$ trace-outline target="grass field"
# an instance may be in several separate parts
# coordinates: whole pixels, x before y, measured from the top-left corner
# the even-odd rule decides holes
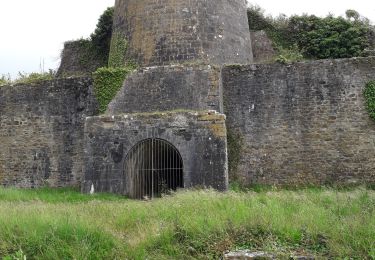
[[[273,190],[219,193],[212,191],[184,191],[164,198],[151,201],[133,201],[111,195],[83,195],[76,191],[68,189],[17,190],[0,188],[0,259],[16,259],[25,256],[29,259],[218,259],[226,250],[244,249],[261,250],[276,254],[280,258],[287,258],[292,255],[308,254],[320,258],[375,259],[375,190],[360,188],[349,190],[317,189],[312,188],[294,191],[282,190]]]

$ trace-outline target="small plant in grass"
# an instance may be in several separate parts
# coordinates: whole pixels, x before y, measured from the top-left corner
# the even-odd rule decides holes
[[[368,82],[365,87],[364,94],[366,102],[366,107],[369,114],[372,119],[375,120],[375,80]]]
[[[14,254],[3,257],[2,260],[27,260],[27,256],[24,253],[22,249],[19,250],[15,253]]]

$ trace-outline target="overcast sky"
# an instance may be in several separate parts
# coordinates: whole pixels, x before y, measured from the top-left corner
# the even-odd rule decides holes
[[[56,69],[59,63],[59,57],[65,41],[89,36],[93,32],[99,16],[107,7],[115,5],[113,0],[0,0],[0,75],[10,73],[14,79],[18,71],[25,72],[40,72],[41,66],[44,62],[44,70]],[[261,6],[269,14],[276,15],[283,13],[287,15],[307,13],[322,16],[332,13],[336,15],[344,15],[346,9],[354,9],[371,20],[375,22],[375,0],[342,0],[338,1],[320,0],[311,1],[291,0],[253,0],[248,2]]]

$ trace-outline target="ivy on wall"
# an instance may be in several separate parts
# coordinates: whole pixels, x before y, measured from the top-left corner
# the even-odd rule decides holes
[[[366,107],[369,114],[372,119],[375,120],[375,80],[368,82],[365,87],[364,94],[366,102]]]
[[[95,94],[99,103],[99,113],[104,113],[107,109],[108,105],[116,95],[119,90],[120,90],[127,75],[134,70],[134,67],[125,67],[113,68],[109,67],[109,68],[103,67],[105,68],[100,68],[95,72],[93,73]]]
[[[125,56],[127,49],[127,42],[124,35],[120,33],[113,33],[112,37],[110,50],[108,62],[108,66],[111,67],[120,67],[125,66]]]
[[[106,111],[109,104],[116,95],[123,85],[123,83],[128,75],[137,68],[136,64],[134,62],[125,60],[125,57],[127,49],[127,41],[125,37],[122,33],[114,32],[112,35],[108,60],[108,67],[99,68],[98,70],[93,73],[94,81],[94,85],[95,93],[99,103],[99,113],[103,113]]]

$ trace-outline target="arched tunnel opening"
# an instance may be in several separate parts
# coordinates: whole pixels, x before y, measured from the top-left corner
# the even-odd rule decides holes
[[[131,198],[138,199],[151,199],[176,190],[184,187],[183,172],[183,160],[178,150],[173,145],[166,141],[161,139],[146,139],[135,145],[126,156],[125,167],[124,172],[128,181],[129,195]]]

